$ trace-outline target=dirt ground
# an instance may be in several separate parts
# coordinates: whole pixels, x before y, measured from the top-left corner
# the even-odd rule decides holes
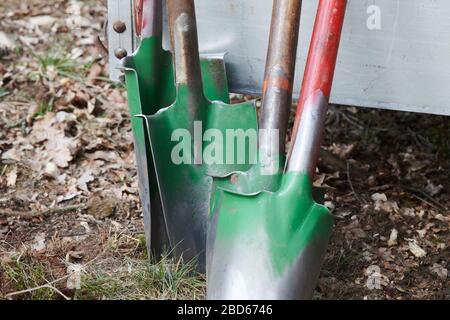
[[[146,255],[142,216],[138,193],[131,131],[125,87],[108,81],[106,61],[100,57],[95,37],[103,32],[102,25],[106,12],[105,1],[19,1],[5,0],[0,3],[0,40],[3,32],[9,39],[9,44],[0,42],[0,299],[202,299],[205,291],[205,276],[193,274],[191,266],[168,258],[158,263],[149,263]],[[450,117],[338,106],[330,106],[324,144],[315,185],[327,188],[326,204],[337,218],[315,296],[316,299],[450,299],[449,269],[450,219]]]

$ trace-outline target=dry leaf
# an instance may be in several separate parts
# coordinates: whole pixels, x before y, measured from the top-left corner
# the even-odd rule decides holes
[[[115,162],[119,161],[118,157],[116,153],[112,151],[110,152],[101,151],[97,151],[90,157],[95,160],[102,160],[110,162]]]
[[[395,228],[391,230],[390,236],[388,242],[388,246],[393,246],[397,244],[398,232]]]
[[[67,273],[69,274],[66,285],[67,289],[73,290],[76,289],[80,289],[81,287],[81,275],[84,269],[82,265],[80,264],[70,264],[67,269]]]
[[[416,231],[419,235],[420,238],[424,238],[426,234],[427,230],[425,229],[421,229],[423,230],[416,230]]]
[[[65,137],[63,134],[58,134],[46,144],[46,148],[48,151],[49,159],[53,160],[58,167],[62,168],[66,168],[69,164],[69,162],[73,160],[73,155],[76,151],[78,147],[78,143],[73,139]]]
[[[84,257],[85,253],[82,251],[68,251],[66,255],[66,261],[69,262],[76,260],[80,260]]]
[[[425,190],[430,196],[434,196],[441,192],[444,187],[441,185],[437,185],[439,186],[434,185],[429,179],[427,182],[427,187],[426,185]]]
[[[11,149],[10,149],[6,152],[2,154],[2,159],[7,160],[12,160],[18,162],[21,160],[21,155],[18,151],[17,149],[13,148]]]
[[[84,172],[80,178],[78,179],[77,184],[78,188],[86,192],[89,192],[87,185],[90,182],[94,181],[95,178],[94,178],[92,170],[88,169],[88,170]]]
[[[60,174],[60,172],[57,166],[52,162],[48,162],[46,165],[44,170],[45,174],[56,179]]]
[[[371,198],[375,203],[374,209],[377,211],[394,212],[392,211],[398,212],[399,208],[397,202],[393,201],[389,201],[387,200],[387,196],[383,193],[374,193],[376,194],[372,194]]]
[[[378,201],[385,202],[387,201],[387,196],[383,193],[376,193],[371,195],[371,199],[376,202]]]
[[[56,200],[57,203],[60,203],[66,201],[71,200],[78,196],[82,192],[78,192],[74,193],[70,192],[62,196],[58,196]]]
[[[17,168],[12,169],[7,175],[6,182],[7,180],[7,187],[15,187],[17,179]]]
[[[357,144],[356,143],[346,144],[341,144],[333,143],[331,147],[329,148],[332,153],[338,156],[343,159],[347,159],[351,153],[352,153],[355,148]]]
[[[17,46],[13,40],[7,36],[8,35],[1,31],[0,32],[0,57],[2,52],[5,53],[7,53],[15,49]]]
[[[440,279],[445,281],[447,279],[448,275],[448,270],[441,265],[436,263],[435,262],[431,268],[430,266],[430,270],[432,274],[433,273],[437,275]]]
[[[414,256],[418,258],[421,258],[426,256],[426,251],[419,246],[415,241],[410,241],[408,245],[408,247],[411,253],[413,253]]]
[[[449,217],[445,217],[445,216],[441,214],[438,214],[433,218],[442,222],[446,222],[450,221],[450,218]]]
[[[331,201],[325,201],[324,204],[332,213],[334,211],[335,207],[334,203]]]
[[[314,183],[313,181],[313,186],[315,187],[319,187],[323,186],[326,175],[322,173],[323,174],[318,174],[316,177]]]
[[[19,35],[19,40],[24,44],[31,47],[33,45],[35,45],[39,43],[39,39],[38,37],[20,36]]]
[[[57,112],[55,116],[56,120],[61,123],[69,121],[74,121],[76,120],[76,116],[74,114],[63,111],[59,111],[61,112]]]
[[[45,251],[46,247],[46,237],[45,233],[41,232],[43,233],[38,233],[35,237],[33,242],[31,246],[31,249],[35,251],[40,252]]]
[[[74,154],[78,151],[80,144],[78,138],[66,137],[64,131],[65,123],[58,123],[58,119],[56,118],[54,113],[48,112],[45,117],[34,122],[33,129],[30,137],[31,141],[39,143],[43,142],[43,147],[38,151],[37,159],[46,164],[48,162],[52,162],[61,168],[66,168],[73,159]]]
[[[32,123],[33,119],[37,113],[38,113],[40,109],[40,105],[36,103],[32,103],[29,110],[26,118],[26,122],[30,125]]]
[[[378,211],[383,211],[391,213],[392,212],[398,212],[399,210],[399,208],[397,202],[393,201],[388,201],[386,202],[376,202],[375,205],[375,210]]]
[[[103,70],[103,68],[98,64],[96,63],[92,65],[89,72],[88,78],[91,80],[100,76]]]
[[[403,210],[403,215],[410,217],[415,217],[416,213],[415,215],[415,210],[412,208],[406,208],[404,209]]]
[[[89,199],[87,203],[87,209],[88,213],[97,219],[104,219],[113,215],[114,215],[117,204],[117,198],[113,195],[104,198],[98,195],[95,195]]]
[[[41,15],[43,16],[38,16],[32,17],[28,19],[28,23],[29,27],[33,28],[38,27],[50,27],[56,20],[56,18],[46,15]]]

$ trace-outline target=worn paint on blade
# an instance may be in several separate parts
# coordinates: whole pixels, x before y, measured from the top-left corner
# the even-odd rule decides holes
[[[140,114],[154,113],[160,108],[168,105],[173,102],[175,95],[170,54],[161,51],[161,36],[143,39],[138,50],[132,56],[125,59],[124,64],[128,94],[128,102],[135,145],[140,197],[142,202],[147,246],[150,253],[160,256],[170,245],[166,230],[166,225],[162,210],[158,186],[155,179],[153,160],[147,131],[142,120],[134,116]],[[169,83],[163,87],[163,83]]]
[[[282,177],[282,185],[276,193],[262,192],[253,196],[241,195],[224,191],[216,198],[215,210],[213,214],[217,216],[216,241],[221,242],[234,241],[243,235],[253,234],[255,230],[262,229],[268,239],[274,270],[279,274],[283,273],[287,266],[291,264],[300,251],[317,235],[328,238],[333,219],[327,208],[314,202],[311,191],[311,184],[307,174],[289,173]]]
[[[306,245],[300,253],[281,275],[276,274],[270,258],[266,235],[259,233],[258,242],[253,241],[257,238],[249,234],[246,239],[235,244],[231,251],[229,244],[217,245],[211,254],[215,273],[213,277],[208,276],[208,287],[207,298],[215,300],[278,300],[311,299],[316,285],[328,241],[323,238],[316,238]],[[250,255],[248,250],[252,250]]]
[[[281,187],[275,192],[264,192],[254,195],[241,195],[221,190],[215,201],[212,219],[214,226],[208,235],[208,299],[307,299],[311,296],[317,280],[332,228],[333,218],[327,208],[314,202],[311,193],[311,185],[307,173],[288,173],[282,179]]]
[[[174,250],[177,255],[184,254],[185,258],[192,258],[199,254],[199,260],[204,268],[205,262],[206,233],[209,211],[209,202],[212,189],[212,179],[208,174],[216,176],[239,170],[248,169],[248,164],[213,165],[188,163],[174,164],[171,158],[172,151],[179,141],[172,141],[172,132],[177,129],[184,129],[193,136],[194,126],[193,121],[199,121],[203,124],[202,133],[210,129],[217,129],[224,137],[227,129],[249,129],[256,130],[256,112],[251,102],[234,105],[229,105],[219,102],[210,102],[205,99],[197,101],[196,109],[204,111],[191,114],[190,109],[191,97],[189,88],[185,85],[179,85],[177,89],[177,98],[175,103],[169,107],[153,115],[147,116],[148,128],[159,186],[168,227],[174,246]]]
[[[314,202],[312,195],[311,184],[318,153],[332,78],[345,8],[346,0],[320,0],[316,22],[304,85],[308,88],[299,105],[293,138],[293,148],[288,165],[288,171],[282,176],[280,188],[275,192],[262,192],[254,194],[241,194],[227,190],[219,190],[214,197],[212,222],[216,223],[208,239],[210,251],[208,265],[208,298],[217,299],[288,299],[311,298],[314,289],[333,224],[333,219],[327,208]],[[283,4],[299,2],[275,0],[274,9]],[[316,90],[309,90],[308,84],[320,85]],[[242,283],[234,283],[237,278],[241,279]],[[280,27],[281,20],[275,20]],[[299,112],[302,112],[300,124]]]
[[[169,111],[176,99],[179,104],[185,103],[182,97],[188,97],[181,88],[178,99],[173,74],[172,55],[161,48],[161,37],[144,38],[137,52],[125,61],[125,66],[131,120],[137,148],[141,148],[137,158],[140,181],[140,192],[144,204],[147,192],[150,188],[151,212],[144,212],[144,217],[152,215],[149,222],[146,218],[146,231],[151,230],[149,243],[153,252],[158,255],[167,250],[175,250],[176,256],[187,250],[191,251],[184,257],[189,260],[205,250],[192,245],[184,239],[187,234],[196,233],[197,243],[205,242],[206,219],[199,218],[202,212],[208,211],[208,199],[204,200],[206,204],[199,206],[194,203],[196,193],[208,195],[211,178],[204,177],[205,170],[215,174],[227,174],[229,171],[220,167],[204,168],[178,168],[171,163],[170,154],[172,144],[170,136],[173,130],[184,127],[191,128],[187,123],[193,119],[185,111],[177,112]],[[205,96],[211,100],[229,102],[228,90],[224,62],[219,58],[206,57],[200,61]],[[218,102],[208,108],[209,102],[205,100],[205,108],[210,110],[210,116],[203,119],[209,124],[205,127],[214,127],[220,125],[221,118],[230,118],[222,113],[228,106]],[[179,223],[176,217],[168,217],[166,213],[174,208],[188,217],[201,220],[192,230]],[[256,114],[252,101],[245,105],[250,108],[250,127],[256,128]],[[142,119],[133,116],[142,114],[149,115],[152,123],[148,131]],[[200,181],[201,188],[194,192],[194,188],[191,184],[182,185],[187,181]],[[242,114],[241,109],[232,107],[235,112],[246,119],[247,111]],[[235,170],[249,168],[239,166],[231,168]],[[159,169],[158,176],[155,172],[155,165]],[[151,140],[155,150],[152,155]],[[160,187],[165,188],[161,193]],[[230,121],[237,117],[233,116]]]

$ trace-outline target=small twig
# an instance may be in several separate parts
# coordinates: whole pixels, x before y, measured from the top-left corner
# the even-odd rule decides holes
[[[94,42],[96,46],[99,51],[100,55],[105,59],[107,58],[109,54],[109,50],[108,49],[105,45],[100,38],[101,37],[97,35],[94,39]]]
[[[79,237],[84,236],[88,234],[87,232],[82,232],[84,233],[79,233],[65,234],[59,236],[62,238],[66,238]]]
[[[438,202],[432,197],[422,190],[417,188],[401,184],[400,187],[410,192],[413,196],[422,201],[437,209],[441,211],[446,211],[449,209]],[[427,199],[432,202],[432,204],[425,200],[426,199],[421,198],[416,195],[411,193],[412,192],[419,193]]]
[[[69,278],[72,274],[72,273],[65,276],[43,285],[32,288],[27,289],[10,293],[6,294],[4,298],[9,298],[13,296],[32,292],[41,289],[45,288],[49,288],[55,291],[67,300],[71,300],[70,298],[65,295],[59,290],[53,286],[51,285]]]
[[[324,164],[325,164],[333,168],[335,168],[343,171],[348,170],[346,166],[350,166],[351,169],[355,176],[359,179],[363,179],[367,175],[364,171],[357,167],[349,163],[348,161],[344,160],[325,149],[321,147],[320,152],[320,156]]]
[[[5,173],[7,169],[8,165],[6,164],[3,168],[2,172],[0,173],[0,177],[2,177]]]
[[[62,214],[67,212],[74,211],[86,208],[86,204],[80,204],[76,205],[72,205],[64,207],[52,208],[42,211],[32,211],[30,212],[16,211],[9,209],[4,209],[0,211],[0,215],[9,216],[21,217],[22,218],[29,219],[37,217],[46,217],[55,214]]]
[[[366,204],[364,200],[363,202],[362,200],[355,191],[355,190],[352,183],[350,173],[350,165],[348,161],[347,162],[347,180],[352,191],[352,192],[357,200],[362,204]]]
[[[11,129],[22,126],[22,125],[26,123],[26,119],[20,119],[17,121],[6,125],[6,126],[7,129]]]
[[[52,286],[47,286],[59,294],[66,300],[72,300],[72,299],[64,294],[58,289],[57,288]]]
[[[415,194],[411,194],[413,197],[425,203],[434,208],[440,212],[442,212],[442,209],[433,204],[426,200],[420,197]]]
[[[355,126],[359,128],[359,129],[363,129],[364,127],[361,123],[352,116],[351,116],[344,110],[339,110],[339,108],[337,112],[342,116],[342,118],[350,124]]]
[[[9,298],[13,296],[31,292],[41,289],[45,288],[49,288],[53,290],[59,294],[65,299],[67,300],[71,300],[72,299],[63,294],[60,290],[52,285],[56,283],[64,280],[69,278],[69,277],[73,275],[73,272],[70,273],[62,277],[43,285],[32,288],[27,289],[10,293],[6,294],[4,298]],[[84,266],[87,266],[96,260],[101,254],[91,260],[87,262]]]

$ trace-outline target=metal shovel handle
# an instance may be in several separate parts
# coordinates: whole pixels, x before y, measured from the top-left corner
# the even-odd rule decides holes
[[[319,0],[318,8],[306,65],[302,87],[294,124],[290,154],[288,159],[287,172],[308,172],[310,179],[314,177],[321,144],[325,120],[333,79],[342,29],[343,25],[347,0]]]
[[[169,21],[169,25],[171,44],[173,51],[173,57],[175,69],[175,80],[177,85],[187,85],[190,94],[198,98],[204,98],[203,92],[200,63],[196,22],[194,0],[167,0],[167,9]]]
[[[266,130],[262,131],[259,143],[259,148],[264,154],[266,158],[265,160],[276,161],[275,157],[285,153],[285,139],[288,123],[289,115],[292,99],[292,91],[294,79],[296,57],[298,41],[301,7],[303,1],[297,0],[274,0],[272,14],[269,42],[263,86],[262,105],[260,124],[260,128]],[[273,136],[276,131],[277,135]]]

